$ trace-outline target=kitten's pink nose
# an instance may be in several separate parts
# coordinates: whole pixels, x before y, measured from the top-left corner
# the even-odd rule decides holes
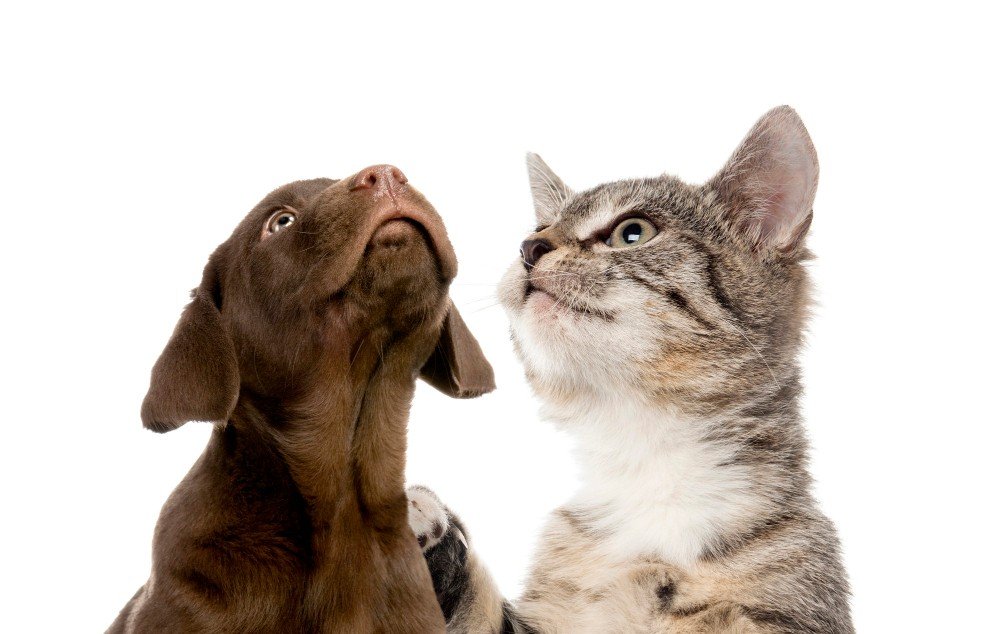
[[[397,167],[385,164],[367,167],[359,172],[352,180],[350,187],[350,191],[369,189],[370,190],[395,189],[407,183],[407,178]]]
[[[542,239],[528,239],[521,243],[521,255],[523,263],[526,269],[531,269],[543,255],[554,250],[554,246],[549,241]]]

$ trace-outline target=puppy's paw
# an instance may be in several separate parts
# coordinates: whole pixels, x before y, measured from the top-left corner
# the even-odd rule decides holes
[[[409,525],[421,548],[425,553],[439,543],[444,537],[450,528],[449,515],[446,508],[434,492],[423,486],[415,485],[407,488]]]
[[[407,489],[410,526],[424,554],[438,600],[446,619],[450,620],[458,606],[469,582],[469,548],[464,527],[460,520],[443,505],[440,500],[431,490],[421,486],[412,486]]]

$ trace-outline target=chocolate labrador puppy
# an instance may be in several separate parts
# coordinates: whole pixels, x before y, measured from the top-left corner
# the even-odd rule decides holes
[[[268,194],[211,256],[200,283],[154,369],[141,413],[144,427],[163,433],[194,419],[216,423],[208,447],[165,504],[154,533],[152,575],[122,611],[109,632],[444,632],[444,622],[420,548],[408,525],[404,475],[407,417],[418,374],[451,397],[474,397],[494,389],[492,369],[446,294],[458,264],[439,215],[396,167],[372,166],[345,180],[318,179],[291,183]]]

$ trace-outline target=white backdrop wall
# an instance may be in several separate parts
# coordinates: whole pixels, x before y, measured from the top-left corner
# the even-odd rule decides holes
[[[995,17],[974,5],[920,6],[778,3],[717,5],[620,2],[603,6],[457,3],[427,7],[393,2],[278,6],[98,2],[7,4],[0,11],[3,98],[0,102],[0,186],[6,209],[3,246],[2,377],[0,631],[102,631],[149,573],[151,535],[162,502],[201,452],[210,427],[195,423],[162,437],[143,430],[137,415],[151,369],[209,253],[264,194],[286,181],[319,176],[342,177],[372,163],[393,162],[437,206],[447,223],[462,266],[452,294],[495,366],[499,390],[479,400],[457,403],[421,385],[411,415],[408,478],[434,488],[468,523],[475,543],[508,595],[517,595],[542,518],[576,486],[568,440],[541,421],[509,343],[506,321],[493,296],[495,284],[533,222],[523,163],[525,150],[538,151],[572,187],[584,188],[609,179],[671,172],[698,183],[718,169],[757,117],[775,104],[789,103],[802,115],[820,153],[821,175],[811,239],[817,307],[803,361],[807,387],[805,404],[818,497],[842,533],[859,632],[982,631],[996,592],[997,378],[997,121]]]

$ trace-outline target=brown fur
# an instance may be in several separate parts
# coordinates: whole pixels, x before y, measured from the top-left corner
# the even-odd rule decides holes
[[[319,179],[292,183],[269,193],[211,256],[202,279],[155,368],[141,414],[146,427],[163,433],[194,419],[216,423],[208,447],[165,504],[154,535],[152,576],[120,613],[109,632],[443,632],[444,623],[420,549],[408,528],[404,473],[407,415],[418,374],[452,397],[476,396],[493,388],[492,371],[446,294],[456,271],[455,256],[438,214],[395,168],[376,166],[342,181]],[[283,209],[297,215],[294,222],[273,234],[266,231],[267,220]]]

